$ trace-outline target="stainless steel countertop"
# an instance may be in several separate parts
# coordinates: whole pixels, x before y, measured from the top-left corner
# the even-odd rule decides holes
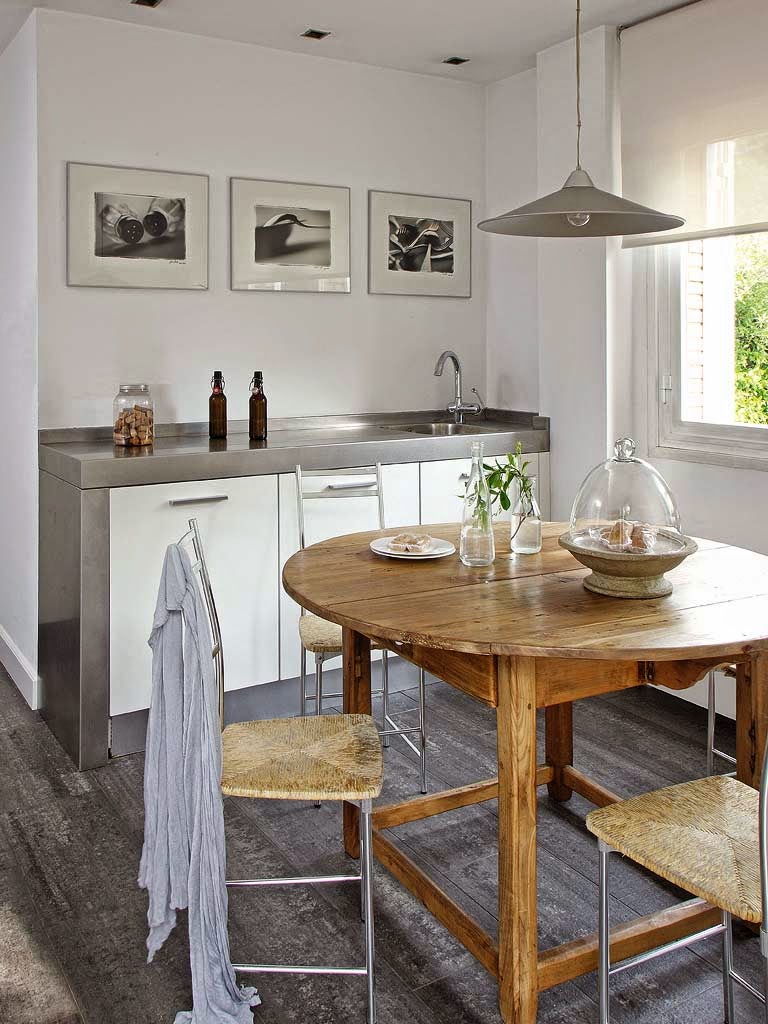
[[[434,436],[406,431],[405,425],[451,421],[444,411],[427,411],[271,420],[267,442],[250,442],[244,422],[231,423],[226,441],[209,441],[206,423],[157,426],[154,445],[146,448],[116,448],[112,441],[110,428],[96,428],[40,431],[39,468],[81,489],[104,488],[292,472],[297,462],[306,468],[319,469],[429,461],[468,457],[472,439],[483,437],[487,457],[506,454],[521,440],[525,452],[549,452],[549,419],[535,414],[488,409],[484,415],[467,417],[464,433],[452,436]]]

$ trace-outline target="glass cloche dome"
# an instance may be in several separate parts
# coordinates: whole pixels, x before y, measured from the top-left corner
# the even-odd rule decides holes
[[[592,470],[581,485],[572,508],[568,540],[573,548],[599,553],[607,552],[632,554],[636,556],[673,554],[686,547],[677,506],[667,484],[659,472],[647,462],[635,456],[635,442],[630,438],[621,438],[614,445],[614,456]]]

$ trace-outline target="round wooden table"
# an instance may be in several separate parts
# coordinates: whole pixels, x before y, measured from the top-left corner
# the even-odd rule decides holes
[[[768,726],[768,556],[713,542],[699,541],[699,551],[668,575],[675,588],[669,597],[643,601],[601,597],[582,588],[586,571],[556,542],[565,524],[544,524],[542,553],[524,556],[509,553],[509,524],[496,525],[497,558],[490,568],[466,568],[457,557],[419,562],[389,559],[371,553],[368,543],[382,531],[337,537],[295,554],[284,566],[284,589],[305,609],[343,626],[344,710],[370,714],[370,643],[372,639],[498,711],[498,778],[376,809],[374,816],[374,850],[381,862],[498,978],[500,1011],[508,1024],[534,1024],[538,992],[597,968],[597,940],[594,934],[539,953],[537,946],[536,861],[536,786],[547,785],[551,798],[564,802],[575,792],[601,807],[619,798],[573,766],[572,701],[649,683],[683,690],[724,662],[737,665],[737,775],[757,787]],[[382,830],[458,807],[496,798],[499,803],[499,944],[385,836]],[[720,914],[701,900],[690,900],[673,908],[617,926],[612,933],[612,961],[617,961],[718,923]],[[344,806],[344,844],[350,855],[358,855],[356,808]],[[546,734],[545,763],[536,764],[536,708],[545,708]],[[408,528],[452,541],[458,546],[458,525]]]

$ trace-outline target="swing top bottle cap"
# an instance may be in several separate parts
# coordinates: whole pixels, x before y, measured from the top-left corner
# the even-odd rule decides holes
[[[259,383],[263,383],[263,372],[257,369],[254,373],[253,378],[254,382]]]

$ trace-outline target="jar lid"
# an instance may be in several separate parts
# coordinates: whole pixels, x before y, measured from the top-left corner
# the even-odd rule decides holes
[[[678,507],[668,485],[656,468],[636,455],[636,444],[631,438],[624,437],[616,440],[613,456],[593,469],[584,480],[575,498],[571,512],[569,536],[571,543],[580,548],[598,552],[629,552],[636,555],[668,553],[682,549],[685,544]]]
[[[145,383],[131,383],[129,384],[119,384],[119,390],[121,393],[140,392],[145,393],[149,392],[149,386]]]

